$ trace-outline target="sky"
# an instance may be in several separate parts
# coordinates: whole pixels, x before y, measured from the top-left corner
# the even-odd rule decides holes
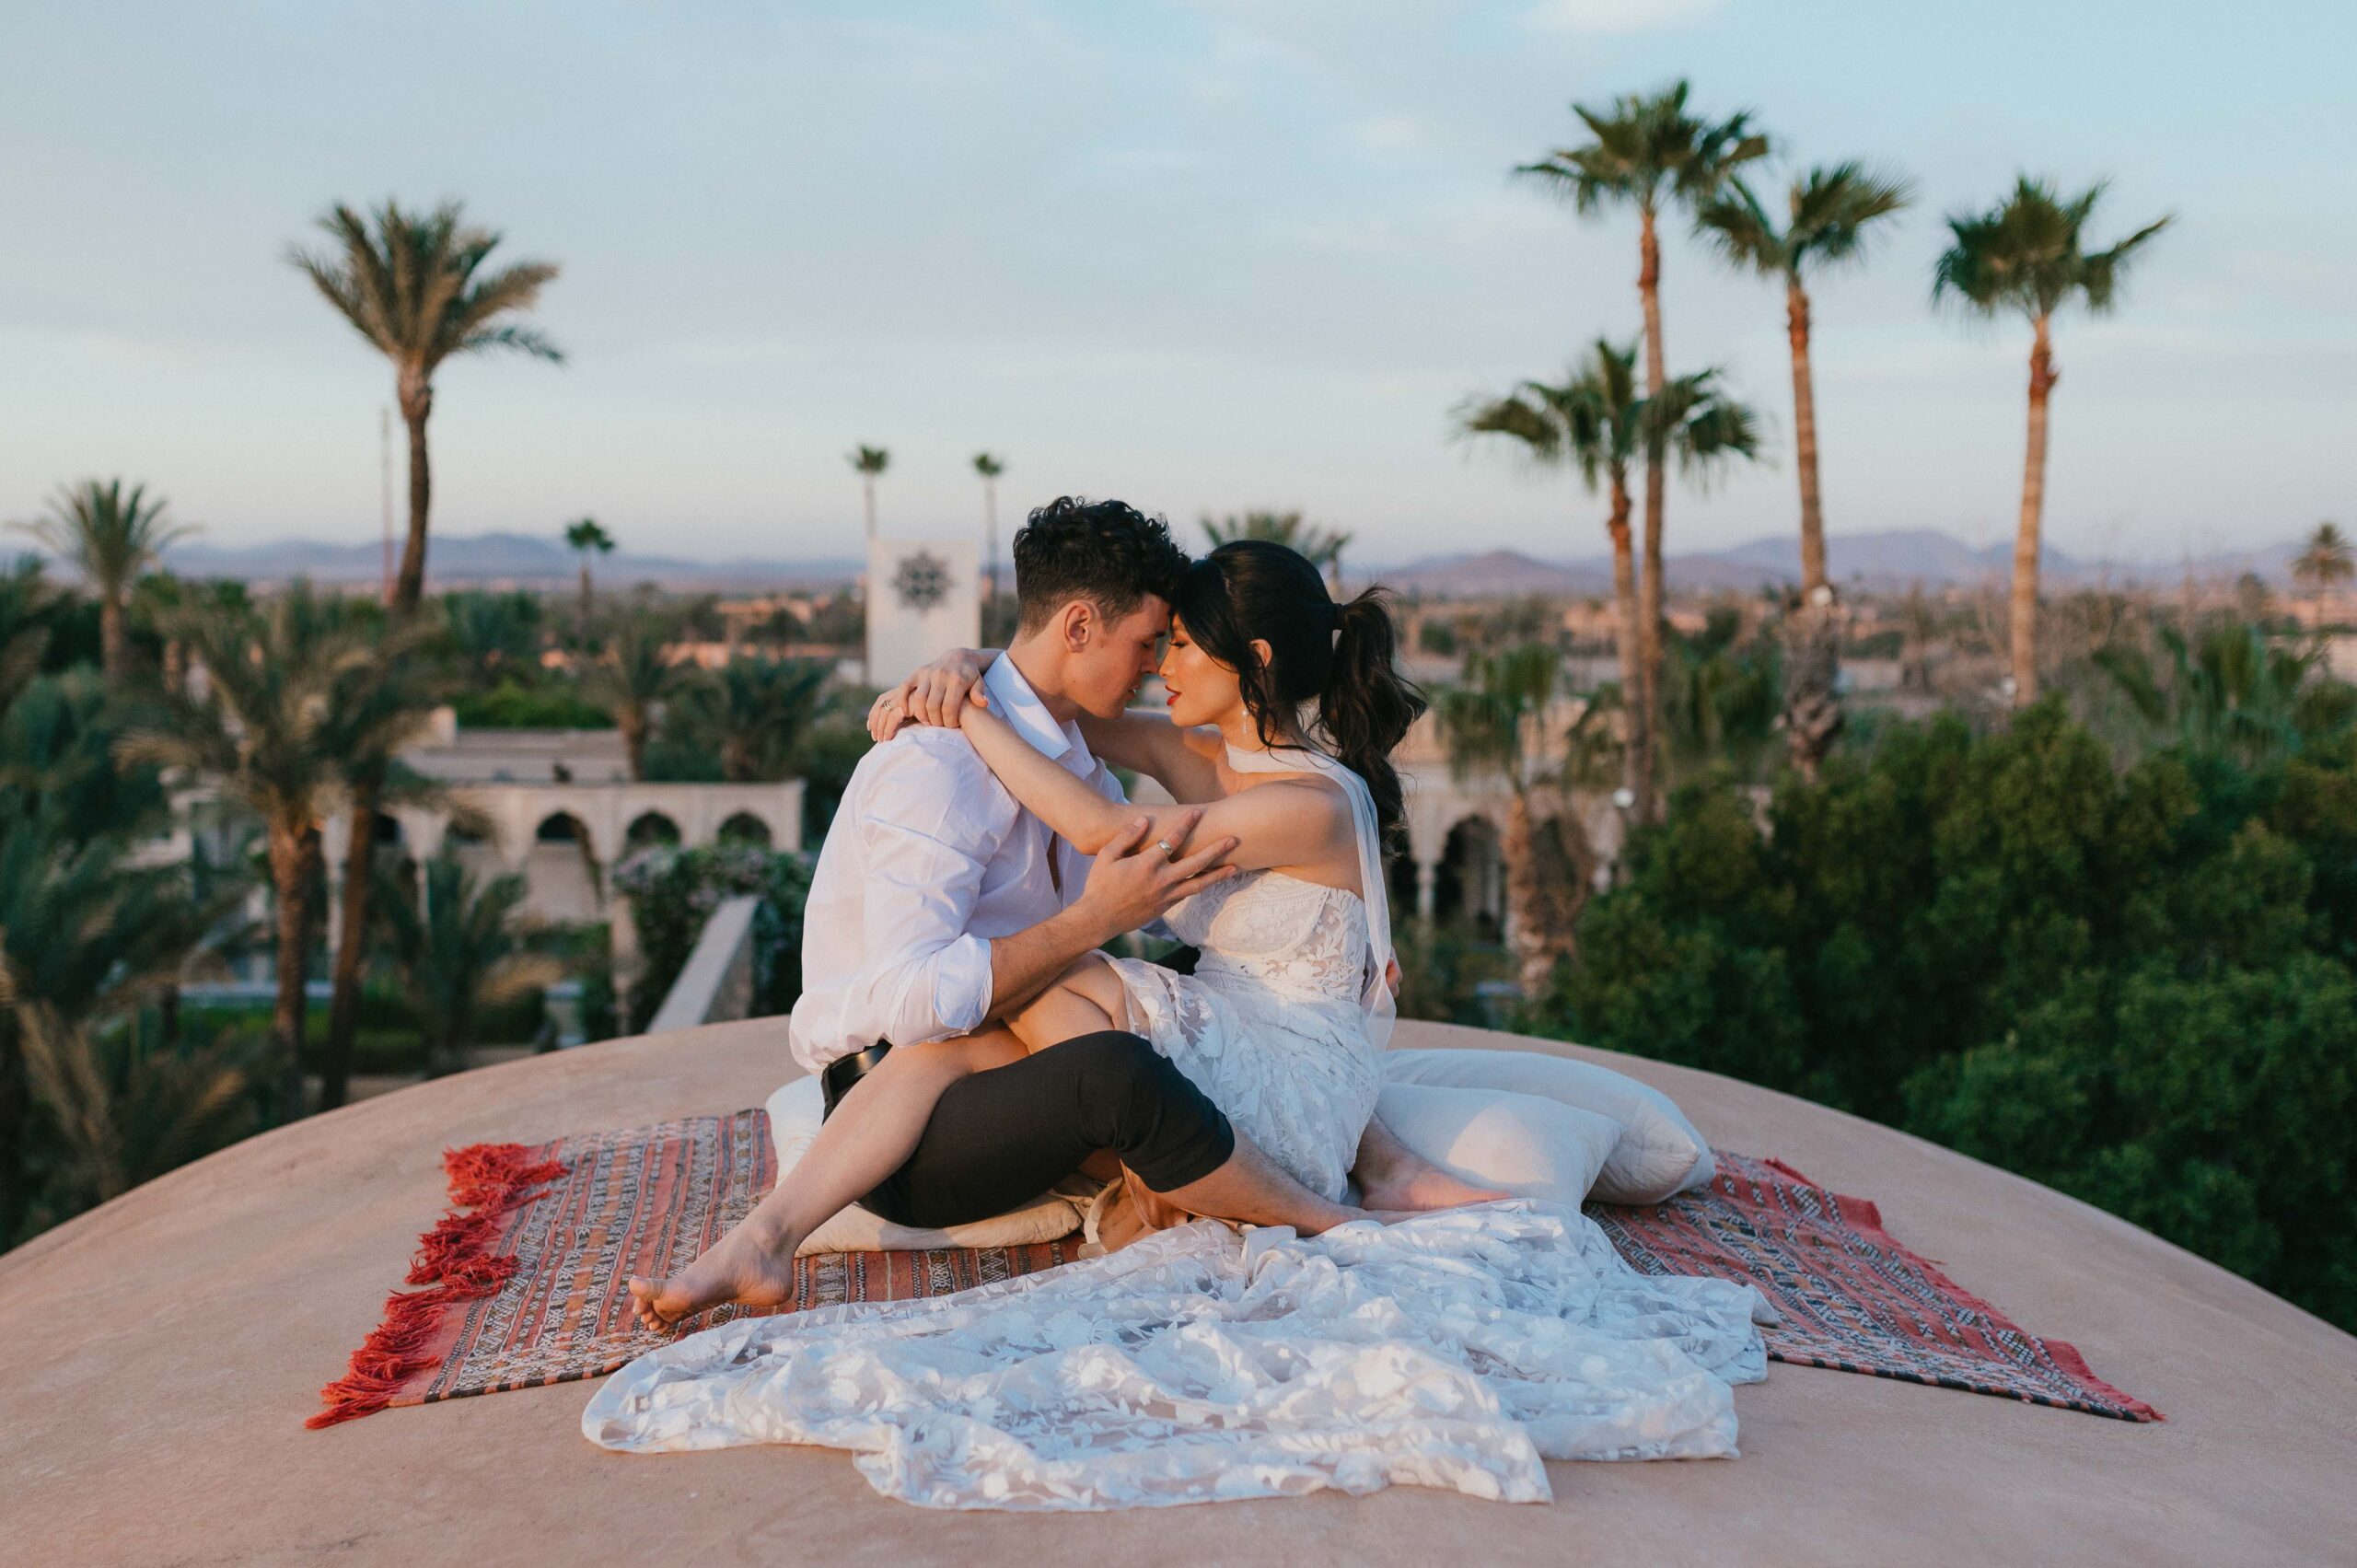
[[[1992,0],[1968,7],[1797,0],[1132,0],[1126,4],[401,3],[14,0],[0,69],[0,519],[33,517],[60,482],[95,473],[145,481],[215,544],[377,537],[379,423],[390,371],[284,261],[329,203],[461,199],[511,257],[561,264],[535,318],[568,362],[468,358],[441,371],[433,425],[436,531],[547,533],[592,514],[629,550],[714,558],[852,555],[861,532],[854,443],[890,449],[878,499],[885,533],[952,538],[980,531],[976,450],[1004,454],[1003,515],[1064,493],[1120,496],[1184,526],[1206,513],[1275,506],[1351,532],[1368,563],[1503,546],[1559,557],[1603,549],[1600,505],[1569,479],[1450,438],[1450,411],[1469,396],[1560,373],[1584,343],[1637,333],[1634,218],[1581,215],[1511,170],[1576,138],[1571,109],[1688,77],[1704,111],[1752,110],[1778,142],[1774,188],[1796,167],[1858,157],[1912,179],[1920,194],[1864,265],[1816,288],[1816,379],[1829,529],[1943,528],[1978,545],[2011,537],[2020,488],[2027,328],[1968,323],[1929,299],[1946,215],[1992,203],[2019,171],[2108,187],[2091,231],[2096,244],[2170,212],[2111,317],[2060,319],[2046,537],[2072,553],[2152,561],[2291,538],[2329,517],[2357,524],[2357,165],[2348,151],[2357,6]],[[1678,226],[1665,249],[1664,340],[1673,372],[1717,366],[1769,425],[1766,462],[1670,504],[1671,549],[1714,549],[1794,527],[1790,378],[1781,290],[1723,267]]]

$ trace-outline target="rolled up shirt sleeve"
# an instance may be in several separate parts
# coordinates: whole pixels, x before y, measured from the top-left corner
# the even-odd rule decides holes
[[[877,781],[859,825],[865,853],[864,962],[846,996],[843,1022],[850,1038],[914,1044],[973,1031],[988,1017],[993,995],[991,942],[967,931],[982,886],[985,867],[1012,823],[1012,811],[1000,809],[1004,796],[960,738],[952,747],[913,749]]]

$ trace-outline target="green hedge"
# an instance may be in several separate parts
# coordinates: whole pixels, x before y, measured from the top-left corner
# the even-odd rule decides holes
[[[1869,760],[1838,759],[1816,787],[1789,782],[1775,796],[1763,834],[1747,796],[1721,783],[1680,791],[1664,825],[1633,842],[1624,885],[1593,901],[1580,929],[1581,961],[1533,1013],[1543,1031],[1724,1073],[1901,1126],[2097,1203],[2217,1261],[2346,1328],[2357,1322],[2357,749],[2345,733],[2258,761],[2175,748],[2128,765],[2050,703],[1983,738],[1952,719],[1887,731]]]
[[[746,894],[759,895],[754,931],[755,969],[751,1016],[772,1016],[788,1012],[800,993],[802,918],[809,884],[810,864],[801,855],[749,843],[725,842],[693,849],[652,846],[629,855],[613,869],[614,887],[630,897],[644,970],[630,999],[632,1032],[643,1031],[686,963],[710,913],[729,898]]]

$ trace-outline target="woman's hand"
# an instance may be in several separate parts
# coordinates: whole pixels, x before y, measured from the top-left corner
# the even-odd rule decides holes
[[[955,649],[920,668],[898,685],[880,695],[871,708],[867,725],[873,740],[881,743],[910,723],[956,728],[966,707],[988,708],[988,696],[981,681],[994,654],[987,650]]]

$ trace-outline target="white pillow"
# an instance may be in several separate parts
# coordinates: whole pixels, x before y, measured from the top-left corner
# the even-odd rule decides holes
[[[1611,1119],[1622,1129],[1618,1143],[1603,1164],[1591,1195],[1598,1201],[1620,1204],[1650,1204],[1708,1183],[1716,1173],[1709,1144],[1667,1096],[1629,1076],[1589,1063],[1531,1051],[1471,1049],[1409,1049],[1388,1051],[1385,1058],[1387,1084],[1506,1091],[1540,1097]]]
[[[892,1223],[858,1205],[849,1206],[820,1225],[798,1249],[797,1256],[839,1252],[1008,1247],[1054,1240],[1081,1229],[1080,1209],[1067,1198],[1051,1191],[1003,1215],[940,1229],[912,1227]],[[823,1119],[823,1099],[819,1078],[805,1076],[785,1084],[770,1098],[767,1107],[776,1148],[780,1183],[786,1181],[807,1149]]]
[[[1494,1090],[1390,1084],[1379,1094],[1378,1115],[1409,1149],[1462,1179],[1524,1196],[1577,1207],[1621,1137],[1621,1125],[1604,1116],[1542,1097]]]

